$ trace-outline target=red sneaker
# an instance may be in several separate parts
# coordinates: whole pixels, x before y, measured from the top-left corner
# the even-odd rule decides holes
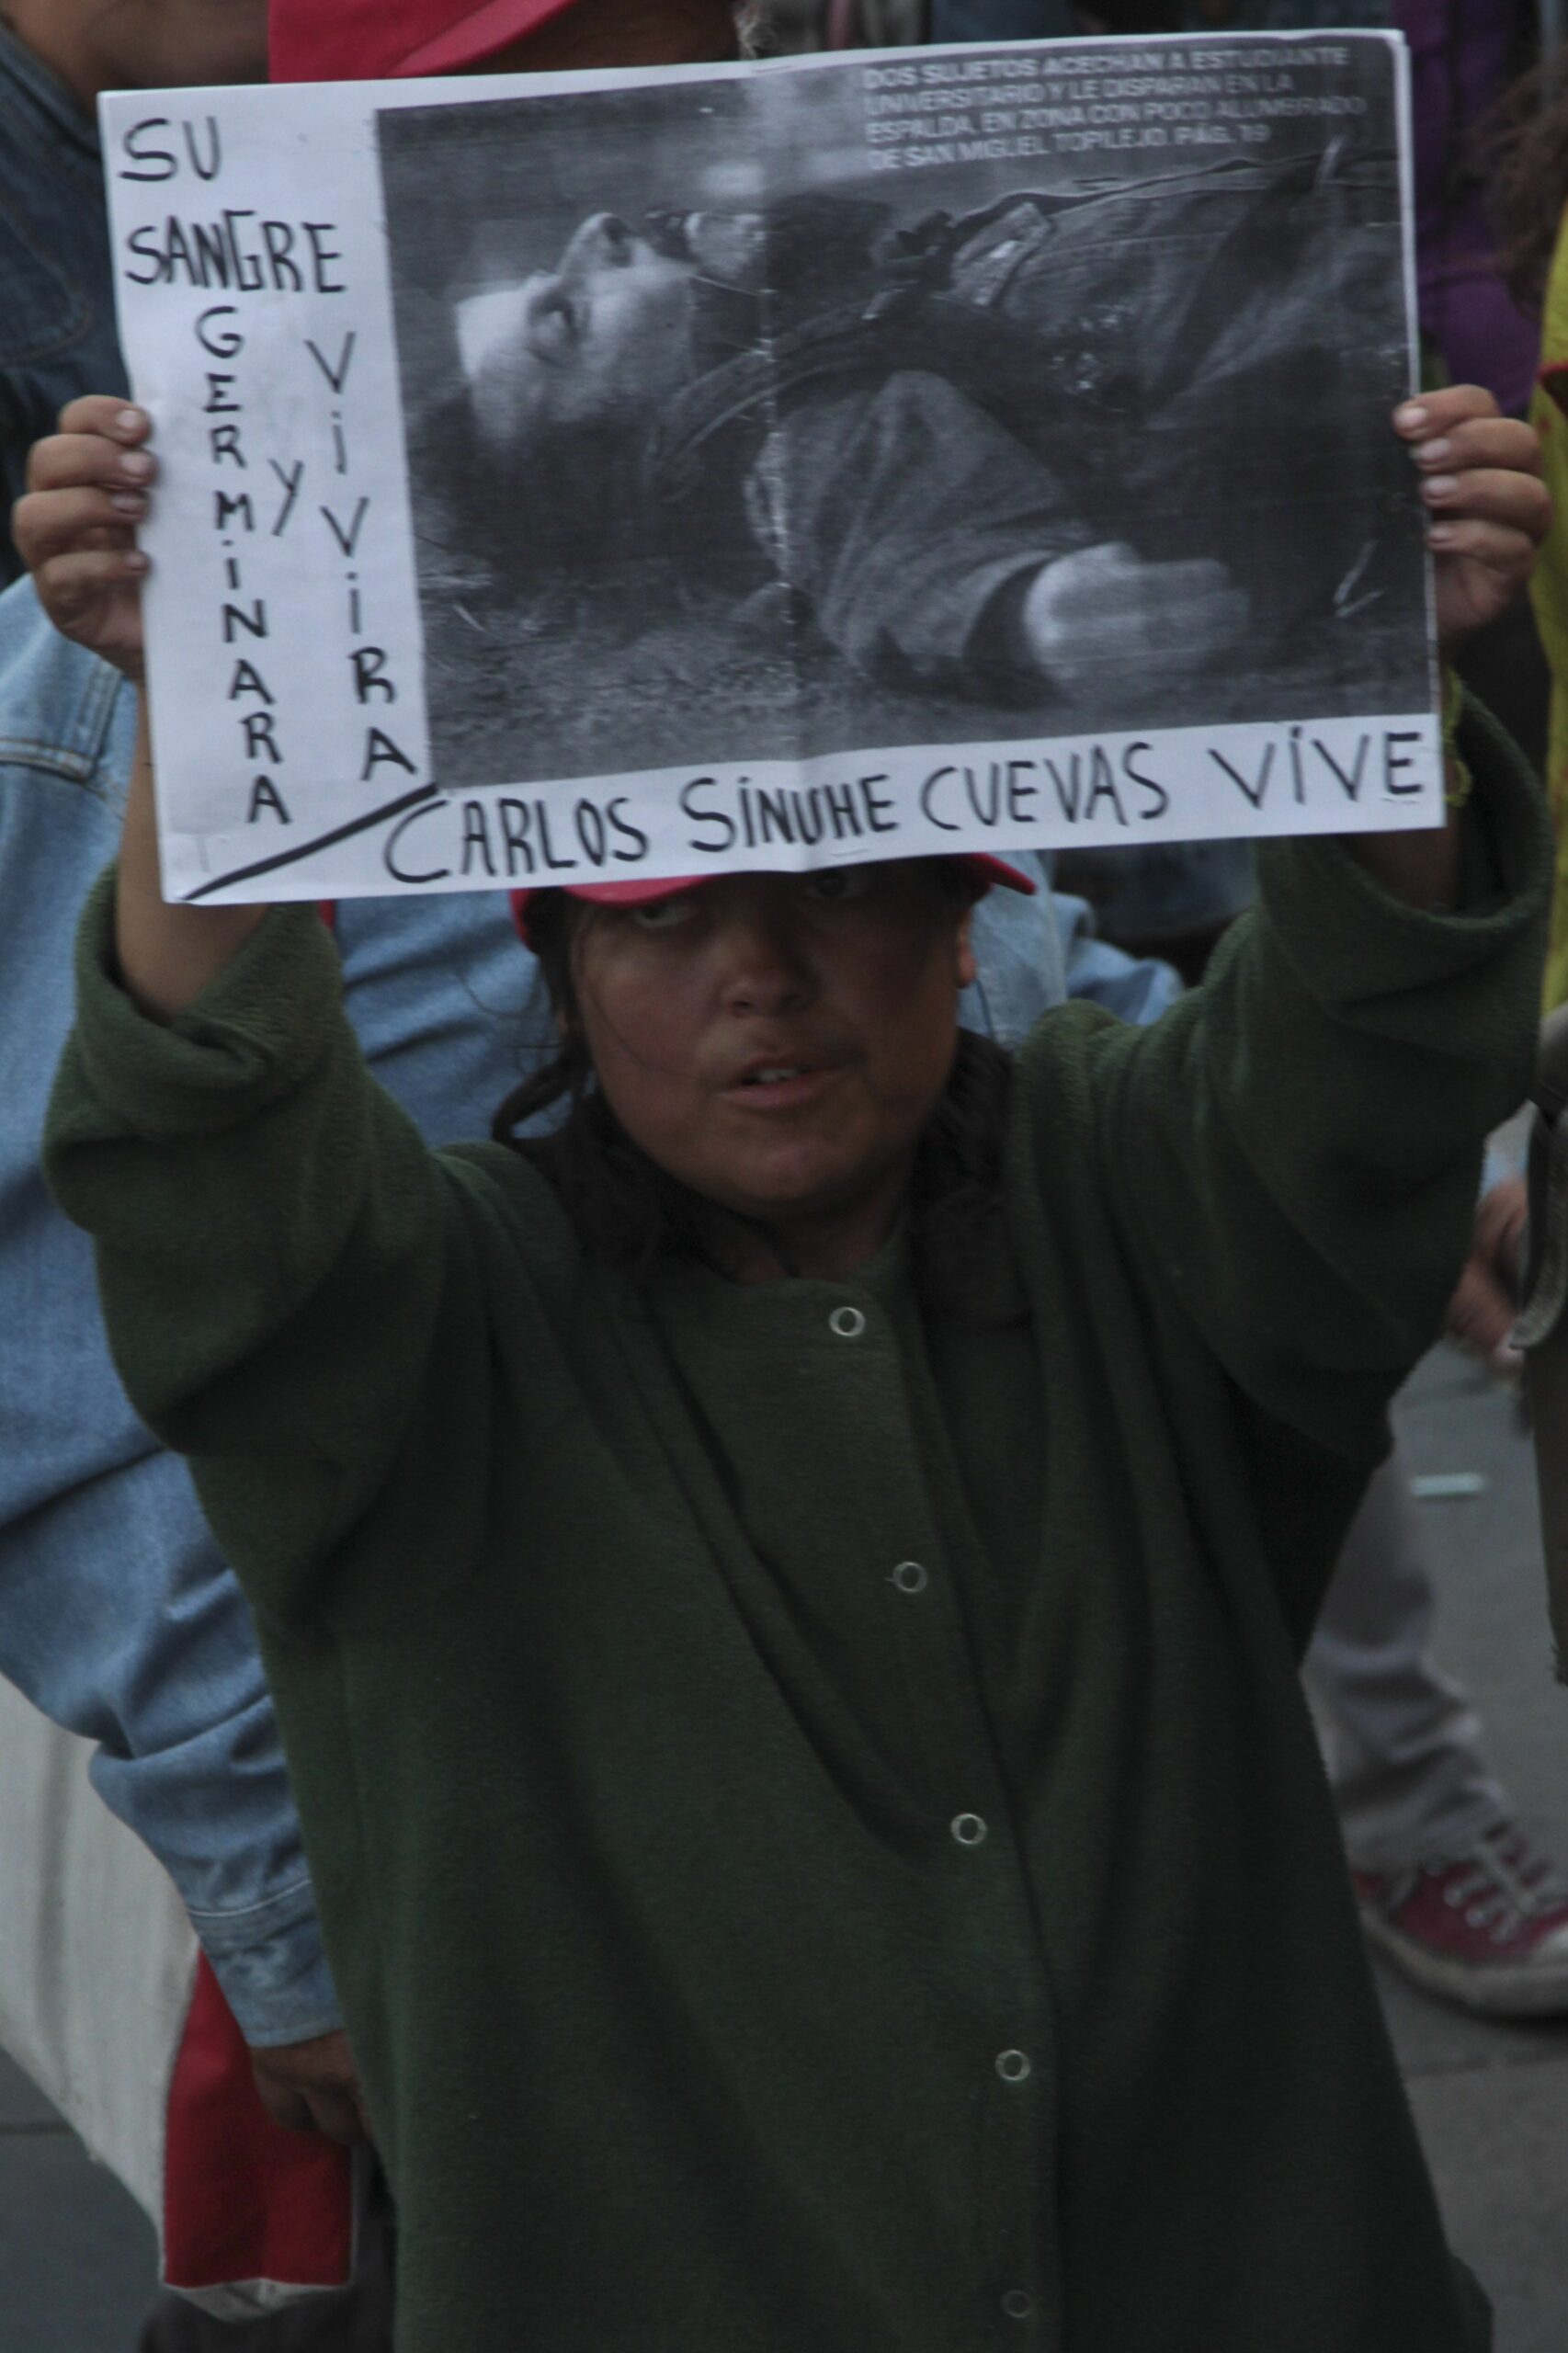
[[[1568,1880],[1511,1824],[1503,1824],[1461,1856],[1400,1873],[1376,1874],[1354,1870],[1351,1874],[1368,1938],[1423,1989],[1483,2014],[1520,2017],[1568,2013]]]

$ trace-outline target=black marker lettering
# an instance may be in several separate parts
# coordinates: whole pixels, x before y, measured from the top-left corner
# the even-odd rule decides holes
[[[387,837],[382,849],[383,862],[389,874],[399,883],[409,886],[427,884],[449,878],[451,871],[450,866],[435,867],[425,872],[414,872],[397,862],[403,836],[418,821],[449,807],[448,801],[442,799],[424,803],[402,818]]]
[[[1392,797],[1407,796],[1420,793],[1423,788],[1419,779],[1413,783],[1395,783],[1394,776],[1415,766],[1412,759],[1395,747],[1422,741],[1419,731],[1399,731],[1384,730],[1383,734],[1384,792]]]
[[[254,781],[246,823],[256,823],[263,808],[268,809],[284,825],[293,822],[280,794],[270,778],[258,773]]]
[[[461,871],[466,876],[473,870],[473,851],[483,858],[485,874],[494,880],[495,871],[485,824],[483,804],[475,799],[462,803],[462,843]]]
[[[874,787],[890,781],[886,773],[879,773],[858,780],[869,830],[880,834],[898,831],[898,821],[893,801],[876,793]]]
[[[226,208],[223,214],[223,228],[233,264],[235,286],[242,290],[256,290],[265,284],[264,277],[259,259],[254,251],[242,245],[236,223],[255,217],[255,208]],[[229,281],[224,278],[221,282],[226,285]]]
[[[942,830],[957,831],[960,829],[957,822],[938,816],[933,803],[933,797],[940,784],[958,774],[956,767],[945,767],[929,775],[921,787],[920,802],[923,814],[931,824]]]
[[[275,699],[260,674],[249,660],[241,657],[237,659],[226,699],[233,700],[245,694],[255,694],[270,706]]]
[[[518,873],[530,874],[534,871],[533,851],[527,838],[529,812],[527,803],[512,796],[502,796],[496,805],[501,819],[506,873],[509,879]]]
[[[623,835],[632,847],[614,849],[610,854],[616,861],[632,863],[640,861],[646,854],[650,846],[648,837],[643,831],[621,813],[626,805],[623,798],[618,795],[608,805],[607,813],[610,825],[617,834]]]
[[[135,124],[125,133],[121,142],[123,150],[135,164],[148,168],[132,169],[121,167],[116,176],[121,179],[136,182],[162,182],[175,176],[178,168],[176,156],[172,150],[145,143],[149,134],[170,127],[170,118],[161,117],[144,119]],[[137,280],[149,283],[153,280]]]
[[[1142,822],[1153,822],[1165,814],[1169,807],[1169,793],[1158,780],[1135,766],[1135,756],[1151,753],[1153,746],[1147,740],[1138,740],[1125,746],[1121,756],[1121,766],[1128,779],[1151,797],[1151,805],[1137,812]]]
[[[332,427],[335,455],[335,470],[340,476],[347,471],[347,449],[341,421],[341,413],[334,410],[332,419]]]
[[[607,854],[607,838],[605,818],[595,803],[580,799],[576,805],[575,819],[578,840],[590,864],[597,868],[605,863]]]
[[[283,765],[283,757],[277,746],[273,732],[273,718],[270,710],[244,714],[241,720],[244,733],[244,756],[249,760],[264,756],[275,766]]]
[[[1081,756],[1076,752],[1065,756],[1065,777],[1054,759],[1046,756],[1044,765],[1053,785],[1062,814],[1070,824],[1075,824],[1079,819],[1082,795]]]
[[[1006,812],[1009,824],[1029,823],[1033,821],[1032,801],[1039,797],[1039,786],[1033,782],[1020,782],[1020,773],[1033,769],[1037,763],[1031,758],[1008,759],[1006,766]]]
[[[1346,773],[1326,744],[1320,739],[1312,739],[1312,748],[1318,754],[1352,803],[1358,801],[1366,760],[1370,745],[1370,737],[1364,733],[1358,739],[1354,764],[1350,774]]]
[[[264,639],[270,634],[264,599],[257,597],[253,602],[249,616],[238,604],[225,603],[222,610],[224,643],[233,643],[236,627],[244,628],[252,636]]]
[[[220,534],[230,529],[236,517],[247,533],[254,531],[255,526],[250,493],[232,496],[220,489],[215,491],[214,528]]]
[[[198,150],[195,126],[187,119],[182,122],[186,148],[193,168],[202,180],[210,181],[218,176],[222,166],[222,150],[219,125],[215,117],[209,115],[206,119],[208,136],[208,159],[205,165]]]
[[[209,335],[208,323],[218,318],[237,316],[237,306],[226,303],[210,307],[199,313],[195,329],[198,340],[203,349],[215,358],[230,358],[238,355],[244,347],[244,335],[235,328],[222,329],[217,339]]]
[[[341,254],[335,249],[324,246],[323,238],[337,233],[335,224],[306,222],[302,225],[311,245],[314,269],[314,290],[323,293],[347,291],[344,282],[332,280],[326,274],[328,266],[342,259]],[[342,387],[339,383],[335,389],[341,391]]]
[[[690,847],[705,855],[719,855],[733,844],[736,836],[734,822],[722,813],[702,807],[695,796],[716,788],[716,779],[710,776],[692,780],[681,788],[679,801],[683,813],[699,824],[716,827],[720,837],[715,840],[704,840],[690,836]]]
[[[1255,782],[1251,782],[1238,771],[1225,756],[1212,746],[1208,747],[1210,757],[1219,766],[1244,794],[1254,808],[1263,808],[1277,745],[1271,739],[1265,745],[1263,759]]]
[[[372,727],[367,730],[365,755],[359,781],[363,782],[370,779],[375,769],[382,764],[395,764],[410,773],[416,773],[415,763],[409,759],[390,737],[378,728]]]
[[[156,285],[164,276],[164,256],[155,243],[156,231],[144,224],[131,232],[127,243],[131,251],[152,265],[146,272],[127,270],[125,274],[129,282],[143,286]]]
[[[239,413],[244,405],[240,402],[225,396],[227,389],[232,387],[238,380],[234,375],[208,370],[207,375],[208,397],[204,404],[203,414]]]
[[[373,644],[353,648],[350,654],[357,701],[363,704],[369,699],[373,691],[381,694],[390,703],[396,700],[396,688],[392,679],[384,675],[387,657],[383,649]]]
[[[575,866],[573,859],[556,858],[551,839],[549,824],[549,812],[543,801],[536,801],[534,806],[538,827],[540,849],[546,868],[557,871],[572,871]]]
[[[242,470],[245,470],[246,462],[239,445],[239,426],[229,425],[209,428],[211,460],[215,464],[229,457]]]
[[[1097,744],[1092,747],[1090,758],[1090,788],[1085,810],[1085,819],[1093,819],[1101,798],[1108,798],[1114,810],[1119,825],[1125,827],[1129,822],[1108,756],[1103,746]]]
[[[273,286],[279,290],[303,291],[304,280],[298,265],[290,256],[295,233],[289,223],[274,220],[262,220],[260,227],[270,267]]]
[[[276,459],[269,459],[268,463],[285,491],[284,501],[272,528],[272,536],[281,536],[298,494],[299,488],[304,469],[304,460],[296,460],[290,470],[285,470]]]
[[[349,331],[345,336],[335,368],[328,362],[313,341],[307,339],[305,347],[318,365],[335,393],[341,396],[346,387],[357,339],[356,331]]]
[[[370,503],[369,495],[360,495],[347,531],[333,511],[324,505],[319,511],[330,527],[343,554],[347,558],[353,558],[365,515]]]

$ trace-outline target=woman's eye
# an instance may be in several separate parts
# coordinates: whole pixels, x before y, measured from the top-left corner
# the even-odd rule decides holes
[[[848,867],[812,876],[806,885],[807,894],[823,903],[832,905],[844,904],[865,897],[871,887],[871,878],[864,868]]]
[[[645,931],[668,931],[676,928],[689,919],[693,911],[694,893],[684,892],[631,910],[631,919],[633,926]]]

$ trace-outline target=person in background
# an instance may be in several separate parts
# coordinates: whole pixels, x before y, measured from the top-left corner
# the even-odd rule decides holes
[[[1549,56],[1494,118],[1492,127],[1493,211],[1513,293],[1519,305],[1541,313],[1540,367],[1530,414],[1540,437],[1548,483],[1554,495],[1554,517],[1532,581],[1532,602],[1551,672],[1551,707],[1546,775],[1559,853],[1543,1002],[1549,1011],[1568,1001],[1568,235],[1563,233],[1568,197],[1568,46]]]

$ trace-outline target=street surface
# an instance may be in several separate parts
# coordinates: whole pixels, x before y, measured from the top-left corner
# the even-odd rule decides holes
[[[1513,1794],[1528,1827],[1559,1857],[1568,1857],[1568,1693],[1552,1680],[1529,1453],[1508,1395],[1446,1347],[1427,1359],[1402,1413],[1416,1473],[1481,1472],[1487,1483],[1479,1495],[1423,1505],[1439,1593],[1438,1645],[1442,1664],[1467,1685],[1486,1725],[1491,1763]],[[1517,2026],[1483,2024],[1434,2003],[1380,1970],[1389,2017],[1456,2246],[1483,2278],[1498,2309],[1496,2353],[1562,2353],[1568,2341],[1568,2024]],[[153,2234],[130,2200],[16,2072],[0,2060],[0,2353],[131,2353],[155,2275]]]

